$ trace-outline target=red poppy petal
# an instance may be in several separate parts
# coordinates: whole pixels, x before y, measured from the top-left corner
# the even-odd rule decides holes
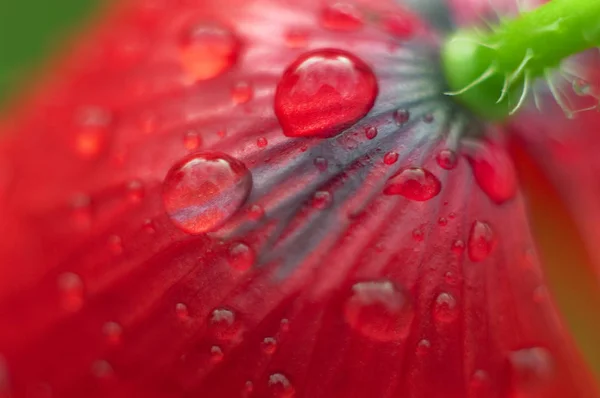
[[[438,162],[458,155],[462,138],[477,131],[477,125],[445,99],[436,66],[436,38],[412,14],[385,3],[330,7],[318,1],[202,1],[138,1],[110,20],[57,74],[58,82],[41,91],[0,146],[5,171],[0,177],[4,239],[0,245],[0,321],[0,351],[7,366],[0,379],[13,396],[93,397],[262,396],[284,397],[409,396],[419,397],[594,396],[595,392],[544,291],[520,196],[495,200],[481,178],[504,179],[505,173],[489,173],[476,177],[466,159]],[[321,116],[318,126],[288,135],[274,107],[280,77],[321,51],[315,62],[329,61],[288,86],[316,90],[285,117]],[[411,28],[398,29],[387,18],[403,16]],[[375,76],[378,90],[371,108],[371,81],[367,69]],[[401,180],[402,169],[428,170]],[[206,217],[202,223],[184,223],[199,216]],[[317,111],[338,111],[329,119]],[[399,189],[382,195],[388,183]]]

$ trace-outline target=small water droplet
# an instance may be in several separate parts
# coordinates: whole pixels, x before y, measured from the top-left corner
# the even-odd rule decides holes
[[[244,104],[248,102],[252,99],[253,95],[253,87],[247,82],[243,81],[235,84],[231,91],[232,99],[235,104]]]
[[[198,132],[192,130],[192,131],[185,132],[183,140],[185,148],[191,151],[193,151],[197,149],[201,146],[202,142],[202,138]]]
[[[252,381],[246,381],[245,385],[244,386],[245,391],[247,394],[252,393],[254,389],[254,385]]]
[[[384,194],[389,195],[401,195],[409,199],[417,201],[427,201],[439,194],[441,190],[441,184],[437,177],[427,170],[422,168],[413,167],[401,170],[398,174],[391,178],[384,190]]]
[[[299,48],[303,48],[307,47],[309,35],[307,31],[298,29],[291,29],[284,34],[284,39],[285,43],[289,48],[293,48],[295,49]]]
[[[375,138],[378,134],[378,130],[376,127],[372,126],[365,129],[365,135],[367,139],[371,140]]]
[[[422,228],[417,228],[412,231],[412,235],[414,240],[419,242],[424,240],[424,233]]]
[[[318,170],[322,172],[326,171],[328,168],[328,162],[326,158],[320,156],[315,158],[313,163]]]
[[[462,255],[463,251],[464,253],[465,246],[464,242],[462,240],[458,239],[459,240],[455,240],[452,244],[451,250],[457,255]]]
[[[494,202],[500,204],[505,202],[515,196],[517,189],[517,178],[513,163],[506,151],[502,148],[495,144],[487,143],[488,144],[478,146],[473,154],[468,157],[471,164],[476,182],[484,193]]]
[[[212,346],[210,351],[211,359],[214,362],[219,362],[223,360],[224,354],[221,348],[221,347],[214,345],[216,346]]]
[[[301,56],[287,68],[277,86],[275,98],[275,112],[286,136],[293,137],[332,137],[347,129],[367,114],[373,106],[378,90],[377,81],[370,67],[351,53],[333,49],[325,49],[310,52]]]
[[[84,285],[82,280],[76,273],[66,272],[59,275],[57,281],[60,297],[61,304],[63,308],[69,311],[77,311],[82,307],[84,299]]]
[[[91,200],[88,196],[81,194],[74,196],[71,202],[72,216],[72,220],[76,227],[81,228],[89,228],[91,224],[92,220],[92,205]]]
[[[197,80],[205,80],[213,78],[220,75],[229,69],[236,63],[240,49],[240,42],[236,35],[228,28],[216,24],[208,23],[199,23],[186,28],[180,38],[180,60],[183,67],[190,76]]]
[[[526,390],[530,391],[541,387],[547,382],[551,380],[554,372],[554,362],[551,354],[547,349],[540,347],[532,347],[518,350],[511,352],[508,357],[510,365],[513,384],[516,388],[522,391]]]
[[[285,318],[280,321],[280,329],[282,332],[286,332],[289,331],[290,325],[289,319]]]
[[[113,255],[119,255],[123,253],[123,245],[121,237],[117,235],[110,235],[108,239],[108,247],[110,251]]]
[[[127,185],[127,196],[128,200],[132,203],[139,203],[143,199],[144,195],[144,187],[141,181],[137,180],[131,180]]]
[[[322,210],[325,209],[331,205],[333,199],[331,194],[327,191],[317,191],[313,196],[311,202],[311,206],[316,209]]]
[[[82,110],[77,118],[75,137],[75,150],[82,158],[94,158],[104,151],[108,144],[112,121],[112,117],[110,113],[102,108],[90,107]]]
[[[239,320],[237,320],[234,312],[228,309],[220,308],[213,311],[209,319],[209,325],[216,338],[227,341],[237,338],[241,332],[242,326]]]
[[[399,109],[394,112],[394,113],[393,117],[396,123],[400,126],[401,126],[407,123],[410,119],[410,114],[409,110],[405,109]]]
[[[264,137],[258,137],[256,143],[257,147],[261,148],[265,148],[268,144],[268,142],[266,138]]]
[[[356,283],[351,290],[351,295],[345,305],[345,319],[352,328],[367,337],[380,341],[389,341],[396,340],[406,337],[414,317],[413,308],[407,295],[396,287],[391,281],[373,281]]]
[[[451,271],[449,271],[444,274],[444,278],[445,282],[449,285],[457,285],[459,281],[459,279],[457,275],[453,272]]]
[[[109,344],[118,344],[121,342],[123,330],[120,324],[110,321],[112,322],[107,322],[102,326],[102,331],[106,339]]]
[[[250,206],[247,212],[248,218],[251,220],[258,221],[264,217],[264,209],[259,205],[254,205]]]
[[[391,165],[397,162],[397,161],[399,157],[398,153],[396,152],[391,151],[391,152],[386,153],[383,160],[386,165]]]
[[[271,396],[275,398],[292,398],[295,394],[295,390],[293,386],[289,380],[286,376],[280,373],[275,373],[269,376],[268,385]]]
[[[474,372],[469,382],[468,388],[469,392],[469,397],[478,398],[487,398],[491,396],[492,390],[490,377],[486,371],[480,369]]]
[[[336,31],[354,31],[360,29],[364,24],[362,16],[359,10],[351,4],[339,2],[337,3],[329,4],[324,7],[321,16],[321,24],[328,29]]]
[[[586,81],[582,79],[577,78],[573,80],[572,85],[573,90],[576,95],[581,96],[585,96],[590,94],[591,92],[591,85]]]
[[[456,167],[458,163],[458,159],[454,151],[447,149],[443,149],[445,150],[440,151],[436,157],[436,160],[439,166],[447,170],[451,170]]]
[[[190,156],[175,164],[169,171],[163,183],[163,199],[166,211],[173,223],[182,230],[191,234],[199,234],[215,230],[225,222],[243,205],[249,194],[252,187],[252,177],[245,165],[241,162],[227,155],[219,153],[203,153]]]
[[[186,320],[189,319],[189,311],[187,305],[183,303],[177,303],[175,306],[175,312],[177,317],[182,320]]]
[[[442,226],[446,226],[448,224],[448,220],[444,217],[440,217],[438,220],[438,225]]]
[[[427,355],[430,351],[431,345],[430,341],[426,339],[423,339],[418,342],[416,349],[416,354],[419,356],[423,356]]]
[[[275,338],[271,337],[268,337],[264,338],[261,344],[261,347],[263,351],[267,354],[271,355],[276,352],[277,346],[277,342]]]
[[[153,234],[156,233],[156,227],[154,221],[151,219],[147,219],[143,221],[142,228],[145,232],[149,234]]]
[[[438,295],[434,303],[433,312],[433,316],[436,321],[440,323],[448,323],[452,322],[457,319],[459,311],[458,304],[454,296],[449,293],[443,292]]]
[[[252,267],[255,261],[255,254],[253,250],[247,245],[243,243],[234,243],[229,249],[228,257],[228,261],[231,267],[240,271],[245,271]]]
[[[383,25],[388,32],[401,39],[409,39],[415,33],[416,27],[416,23],[414,18],[407,13],[393,13],[386,16],[383,21]]]
[[[496,240],[495,235],[491,227],[488,223],[480,221],[475,221],[472,225],[468,240],[468,251],[469,257],[472,261],[477,262],[482,261],[489,256],[496,244]]]
[[[423,117],[423,121],[428,124],[432,123],[435,119],[434,115],[432,114],[427,114]]]

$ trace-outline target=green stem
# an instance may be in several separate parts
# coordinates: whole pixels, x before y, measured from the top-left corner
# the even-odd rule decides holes
[[[600,46],[600,0],[554,0],[532,11],[523,13],[516,19],[503,21],[490,32],[468,31],[459,31],[447,39],[442,50],[442,59],[450,91],[464,104],[474,112],[488,119],[504,119],[519,108],[532,82],[537,78],[544,77],[548,72],[560,65],[561,61],[570,56],[590,48]]]

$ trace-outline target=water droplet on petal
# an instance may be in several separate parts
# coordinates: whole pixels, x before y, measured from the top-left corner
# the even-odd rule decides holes
[[[280,329],[282,332],[286,332],[289,331],[290,325],[289,319],[285,318],[280,321]]]
[[[582,79],[578,78],[573,80],[572,85],[573,90],[576,95],[581,96],[585,96],[590,94],[591,92],[591,87],[590,83]]]
[[[370,140],[374,139],[377,135],[378,134],[378,130],[376,127],[372,126],[365,129],[365,134],[366,138]]]
[[[256,204],[251,206],[248,210],[247,214],[249,219],[252,220],[257,221],[263,218],[265,213],[264,214],[264,210],[260,205],[256,205]]]
[[[444,169],[449,170],[454,169],[457,165],[458,159],[454,151],[447,149],[440,151],[436,157],[436,162],[437,160],[438,165]]]
[[[180,60],[183,67],[190,76],[197,80],[205,80],[213,78],[223,73],[230,68],[236,63],[240,49],[240,42],[235,34],[230,30],[220,25],[209,23],[200,23],[187,28],[181,37],[180,44]]]
[[[220,308],[213,311],[209,319],[209,325],[216,338],[227,341],[237,338],[241,332],[242,326],[239,320],[237,320],[234,312],[228,309]]]
[[[552,356],[547,349],[539,347],[527,348],[511,352],[508,357],[510,365],[512,379],[514,386],[520,390],[532,390],[541,387],[545,383],[551,380],[554,372],[554,365]]]
[[[397,162],[397,161],[399,157],[398,153],[396,152],[391,151],[391,152],[386,153],[383,160],[386,165],[391,165]]]
[[[291,398],[295,396],[295,390],[293,386],[289,380],[286,376],[280,373],[275,373],[269,376],[268,385],[270,394],[274,398]]]
[[[458,239],[459,240],[455,240],[452,244],[451,250],[457,255],[461,255],[464,252],[465,246],[464,242],[462,240]]]
[[[193,151],[197,149],[201,146],[202,142],[202,140],[200,134],[195,131],[189,131],[185,133],[184,138],[184,144],[185,148],[191,151]]]
[[[278,84],[275,99],[275,112],[286,136],[293,137],[332,137],[347,129],[367,114],[373,106],[378,90],[377,81],[370,67],[357,57],[347,52],[333,49],[326,49],[306,53],[296,60],[286,71]]]
[[[104,324],[102,328],[102,331],[106,338],[106,339],[109,344],[117,344],[121,342],[123,330],[120,324],[111,321]]]
[[[399,109],[394,112],[393,117],[396,123],[400,126],[406,124],[410,119],[410,112],[406,109]]]
[[[60,295],[60,299],[62,307],[69,311],[77,311],[83,305],[84,295],[84,285],[80,277],[76,274],[70,272],[66,272],[59,275],[57,282]]]
[[[236,104],[244,104],[248,102],[252,99],[253,95],[253,88],[249,83],[245,82],[239,82],[234,85],[231,93],[233,102]]]
[[[424,233],[422,229],[423,228],[417,228],[413,230],[412,235],[415,241],[419,241],[419,242],[424,240]]]
[[[189,318],[189,311],[187,305],[183,303],[177,303],[175,306],[175,312],[178,318],[182,320],[185,320]]]
[[[287,32],[284,36],[285,44],[290,48],[302,48],[306,47],[308,43],[308,38],[309,36],[307,31],[296,29],[292,29]]]
[[[482,370],[478,370],[474,372],[474,373],[469,382],[468,388],[469,392],[469,397],[478,398],[487,398],[491,396],[492,390],[490,377],[487,372]]]
[[[99,379],[106,380],[111,379],[114,375],[114,371],[110,363],[105,360],[97,360],[92,363],[91,370],[92,374]]]
[[[321,210],[325,209],[331,205],[332,201],[332,195],[327,191],[317,191],[313,196],[312,200],[311,201],[311,205],[313,208]]]
[[[513,163],[506,151],[502,148],[496,145],[490,144],[478,146],[474,153],[469,158],[475,179],[477,183],[484,193],[494,202],[500,204],[505,202],[515,196],[517,189],[517,178]]]
[[[244,386],[245,392],[248,394],[252,393],[254,389],[254,385],[252,381],[246,381],[246,382]]]
[[[262,341],[261,346],[262,350],[267,354],[272,355],[276,350],[277,346],[277,342],[275,338],[271,337],[267,337]]]
[[[428,124],[432,123],[435,119],[434,115],[432,114],[427,114],[423,117],[423,121]]]
[[[245,165],[241,162],[227,155],[219,153],[203,153],[187,157],[174,165],[167,174],[163,183],[163,199],[166,211],[173,223],[182,230],[191,234],[199,234],[215,230],[231,217],[244,203],[248,196],[252,187],[252,177]]]
[[[388,15],[384,18],[383,23],[386,30],[395,36],[401,39],[409,39],[415,33],[416,29],[416,23],[414,18],[407,13],[395,13]]]
[[[396,340],[406,337],[414,317],[413,309],[408,296],[389,281],[371,281],[356,283],[351,290],[351,295],[345,305],[345,319],[352,328],[367,337],[380,341],[387,341]]]
[[[83,110],[77,120],[75,136],[75,150],[81,157],[88,158],[93,158],[97,156],[105,149],[108,144],[112,120],[111,114],[107,111],[100,108],[91,107]]]
[[[72,212],[72,220],[74,225],[78,228],[89,228],[91,224],[92,220],[92,204],[91,200],[88,196],[80,194],[75,196],[72,200],[71,204]]]
[[[345,3],[333,3],[325,6],[321,15],[321,23],[328,29],[336,31],[354,31],[360,29],[363,25],[363,21],[361,13],[356,7],[351,4]]]
[[[314,160],[314,164],[317,169],[322,172],[326,171],[328,167],[328,162],[326,158],[322,157],[316,157]]]
[[[141,181],[137,180],[131,180],[127,185],[127,194],[128,200],[132,203],[139,203],[143,199],[144,195],[144,187]]]
[[[433,312],[433,316],[436,321],[440,323],[448,323],[454,321],[458,316],[459,308],[456,300],[452,294],[443,292],[438,295],[434,303]]]
[[[431,345],[430,341],[426,339],[423,339],[418,342],[416,349],[416,354],[420,356],[424,356],[427,355],[430,351]]]
[[[442,226],[446,226],[448,224],[448,220],[444,217],[440,217],[438,220],[438,225]]]
[[[255,253],[250,247],[243,243],[235,243],[230,247],[228,255],[228,261],[231,267],[238,270],[243,271],[247,270],[252,267],[255,261]]]
[[[384,190],[384,194],[389,195],[401,195],[409,199],[417,201],[426,201],[438,195],[441,190],[441,184],[438,178],[426,169],[416,167],[404,169],[389,180],[387,185]]]
[[[143,221],[142,227],[145,232],[149,234],[154,234],[156,231],[156,227],[153,220],[151,219],[147,219]]]
[[[211,360],[214,362],[219,362],[223,359],[224,355],[223,351],[222,351],[221,347],[214,345],[216,346],[212,346],[210,352],[211,356]]]
[[[261,148],[265,148],[268,144],[268,142],[266,138],[264,137],[258,137],[256,143],[257,147]]]
[[[477,262],[482,261],[489,256],[496,244],[496,237],[491,227],[488,223],[480,221],[475,221],[472,225],[468,240],[468,251],[469,257],[472,261]]]

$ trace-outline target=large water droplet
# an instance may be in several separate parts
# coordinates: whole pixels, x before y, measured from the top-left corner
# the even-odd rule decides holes
[[[378,92],[377,81],[370,67],[357,57],[347,52],[334,49],[325,49],[306,53],[289,66],[278,84],[275,99],[275,112],[286,136],[293,137],[333,137],[355,123],[367,114],[372,107]]]
[[[235,243],[229,248],[228,259],[230,266],[235,269],[242,271],[248,270],[254,263],[256,257],[254,251],[247,245],[243,243]]]
[[[183,67],[190,76],[197,80],[204,80],[213,78],[223,73],[235,64],[240,50],[240,42],[235,34],[230,30],[220,25],[209,23],[200,23],[187,28],[183,33],[180,39],[180,59]]]
[[[363,25],[363,20],[360,12],[354,5],[340,2],[326,5],[323,9],[321,16],[321,24],[328,29],[338,31],[352,31],[360,29]]]
[[[252,187],[252,179],[251,175],[243,163],[227,155],[220,153],[203,153],[187,157],[174,165],[165,178],[163,185],[163,199],[166,211],[173,223],[184,231],[193,234],[200,234],[217,229],[241,207],[247,198]]]
[[[494,202],[500,204],[514,197],[517,190],[517,178],[513,163],[506,151],[502,148],[494,144],[489,143],[477,147],[473,154],[468,156],[471,164],[476,182],[482,190]]]
[[[352,287],[351,294],[345,305],[345,319],[351,327],[367,337],[380,341],[388,341],[400,339],[407,335],[414,316],[413,308],[406,294],[389,281],[370,281],[357,283]]]
[[[513,384],[518,390],[531,390],[539,388],[552,379],[554,371],[554,365],[552,356],[547,349],[539,347],[532,347],[511,352],[508,357],[510,365],[511,373]]]
[[[496,244],[496,237],[491,227],[488,223],[480,221],[475,221],[471,227],[468,240],[468,251],[469,257],[472,261],[477,262],[482,261],[488,257]]]
[[[242,328],[242,324],[236,317],[235,313],[228,309],[220,308],[213,310],[209,318],[209,325],[215,337],[221,340],[232,340],[236,338],[240,335]]]
[[[426,201],[438,195],[441,190],[441,184],[438,178],[426,169],[416,167],[404,169],[389,180],[384,190],[384,194],[389,195],[401,195],[409,199],[417,201]]]
[[[458,316],[459,309],[458,304],[454,296],[449,293],[443,292],[438,295],[434,303],[433,310],[433,316],[436,321],[440,323],[448,323],[454,321]]]
[[[275,373],[269,376],[268,385],[270,394],[274,398],[292,398],[295,394],[295,390],[293,386],[289,380],[286,376],[280,373]]]

